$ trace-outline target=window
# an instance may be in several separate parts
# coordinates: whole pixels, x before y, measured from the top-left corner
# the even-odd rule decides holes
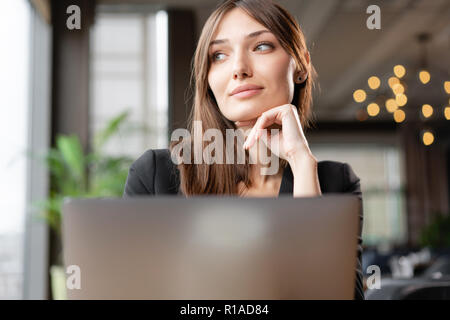
[[[149,148],[166,148],[168,141],[168,68],[167,16],[164,11],[143,13],[129,13],[105,12],[101,10],[97,15],[91,36],[91,126],[91,136],[106,124],[108,120],[125,110],[130,110],[129,122],[132,126],[116,138],[112,139],[106,147],[106,153],[120,155],[128,155],[136,158]]]
[[[27,148],[28,120],[29,47],[30,33],[30,9],[28,1],[22,0],[7,0],[0,2],[0,36],[2,43],[7,44],[8,48],[0,51],[0,146],[2,153],[0,160],[0,174],[2,182],[0,188],[0,299],[22,299],[23,265],[26,201],[27,161],[25,154]]]
[[[363,227],[363,245],[402,244],[406,242],[406,228],[405,195],[403,190],[404,182],[404,176],[402,164],[402,154],[395,145],[374,143],[350,143],[344,144],[335,143],[331,144],[317,143],[311,146],[311,150],[318,160],[332,160],[348,163],[361,180],[361,186],[363,197],[364,222]]]

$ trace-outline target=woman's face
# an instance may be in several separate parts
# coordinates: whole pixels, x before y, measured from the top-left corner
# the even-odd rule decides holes
[[[212,44],[209,48],[210,69],[208,75],[208,83],[215,97],[221,112],[226,118],[232,121],[241,121],[254,119],[258,117],[265,111],[280,105],[291,103],[294,93],[295,61],[281,46],[275,35],[239,8],[235,8],[224,15],[213,37]],[[263,88],[258,90],[244,92],[235,95],[231,94],[237,87],[248,84],[255,85]],[[215,44],[214,40],[225,40]],[[248,36],[256,32],[259,32],[252,36]]]

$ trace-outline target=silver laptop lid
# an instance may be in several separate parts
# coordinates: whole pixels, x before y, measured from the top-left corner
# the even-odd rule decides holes
[[[354,294],[357,242],[360,202],[356,196],[339,194],[310,198],[281,197],[277,198],[248,198],[205,196],[187,198],[170,196],[118,199],[82,199],[66,201],[63,208],[63,241],[65,266],[78,265],[81,272],[81,289],[68,290],[68,299],[352,299]]]

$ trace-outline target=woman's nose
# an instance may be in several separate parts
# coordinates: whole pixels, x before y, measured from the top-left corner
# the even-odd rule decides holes
[[[251,77],[252,73],[250,65],[248,61],[248,58],[244,55],[246,54],[238,53],[235,58],[235,62],[233,66],[233,79],[241,79],[247,77]]]
[[[233,74],[233,78],[236,79],[242,79],[247,77],[251,77],[247,71],[240,70],[236,70]]]

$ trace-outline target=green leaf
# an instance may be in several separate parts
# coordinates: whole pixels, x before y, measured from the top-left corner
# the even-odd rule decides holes
[[[59,136],[57,139],[56,144],[64,162],[68,167],[70,173],[75,179],[78,183],[83,184],[85,183],[85,168],[84,153],[80,142],[77,136],[72,135],[70,136]]]
[[[94,150],[100,150],[104,145],[111,137],[112,136],[117,133],[118,130],[122,123],[127,119],[129,115],[129,111],[127,110],[115,117],[109,121],[105,128],[96,134],[94,138]]]
[[[36,202],[35,205],[40,208],[41,212],[36,218],[44,219],[59,235],[60,234],[61,222],[61,209],[63,197],[59,195],[51,197],[44,201]]]
[[[47,155],[45,160],[46,160],[47,167],[52,174],[56,177],[62,179],[66,178],[65,177],[66,172],[65,167],[64,160],[60,152],[56,149],[50,149]]]
[[[450,213],[444,214],[435,212],[433,215],[434,217],[430,223],[423,229],[420,235],[420,242],[421,246],[425,247],[438,248],[446,248],[450,247]]]

